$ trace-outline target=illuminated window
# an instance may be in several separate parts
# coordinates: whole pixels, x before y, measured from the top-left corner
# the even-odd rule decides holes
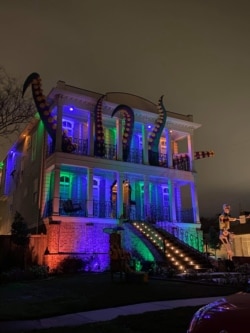
[[[166,139],[165,138],[161,138],[160,141],[160,153],[162,154],[166,154],[166,147],[167,149],[166,144]]]
[[[93,180],[93,192],[94,208],[94,212],[95,216],[99,216],[100,210],[100,208],[99,203],[98,205],[100,199],[99,198],[99,192],[100,180],[95,178]],[[95,203],[96,201],[96,205]]]
[[[143,149],[143,139],[141,134],[137,134],[135,135],[134,136],[132,142],[132,148],[135,148],[141,150]]]
[[[164,186],[162,186],[162,190],[163,202],[164,207],[167,206],[168,206],[169,202],[169,198],[168,187]]]
[[[94,177],[93,184],[93,199],[98,201],[99,199],[99,188],[100,180],[95,178]]]
[[[70,197],[69,193],[70,187],[70,177],[66,176],[61,176],[60,179],[60,197],[64,200],[68,199]]]
[[[73,138],[73,122],[71,122],[67,120],[63,119],[62,123],[62,127],[63,129],[66,133],[69,138]]]

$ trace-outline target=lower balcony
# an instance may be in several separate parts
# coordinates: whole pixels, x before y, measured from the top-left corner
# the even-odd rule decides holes
[[[57,215],[61,216],[84,217],[104,218],[113,219],[121,219],[131,221],[145,221],[153,224],[158,222],[171,221],[170,211],[169,207],[163,207],[158,205],[150,204],[147,206],[141,206],[137,205],[134,201],[131,201],[131,204],[123,204],[123,212],[119,215],[117,211],[116,205],[114,206],[111,201],[101,201],[93,200],[93,203],[86,200],[80,200],[72,198],[66,200],[60,199],[59,204],[59,213],[53,212],[53,200],[49,200],[47,201],[43,216],[43,218]],[[192,217],[192,210],[191,210],[177,212],[177,218],[179,215],[180,219],[179,222],[193,222]]]

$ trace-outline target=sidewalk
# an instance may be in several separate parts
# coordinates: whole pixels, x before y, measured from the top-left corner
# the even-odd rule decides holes
[[[138,304],[98,310],[83,312],[72,314],[64,315],[48,318],[34,320],[16,321],[5,321],[0,323],[0,333],[17,332],[27,332],[36,329],[44,329],[53,327],[76,326],[94,322],[108,321],[114,319],[119,316],[123,316],[137,314],[147,312],[165,310],[180,307],[201,305],[201,306],[218,299],[222,297],[219,296],[217,297],[199,298],[152,302]]]

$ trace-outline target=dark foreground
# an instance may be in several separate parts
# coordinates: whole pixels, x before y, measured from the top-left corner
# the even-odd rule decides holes
[[[120,280],[118,276],[112,281],[109,273],[99,273],[97,274],[85,273],[76,275],[51,277],[45,280],[36,281],[18,282],[0,285],[0,320],[11,320],[34,319],[48,317],[65,314],[126,305],[146,302],[190,298],[219,296],[226,295],[242,290],[243,286],[220,286],[189,281],[183,281],[156,279],[150,278],[147,283],[136,283]],[[40,330],[35,332],[101,332],[117,332],[121,333],[156,332],[184,333],[193,314],[197,307],[188,307],[170,310],[166,310],[137,315],[127,316],[121,316],[114,320],[108,322],[89,324],[85,324],[84,327],[75,327]]]

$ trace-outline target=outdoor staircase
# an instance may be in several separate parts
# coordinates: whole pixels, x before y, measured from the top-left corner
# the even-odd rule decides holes
[[[179,272],[184,272],[190,269],[200,272],[204,272],[213,267],[209,260],[207,258],[205,254],[200,252],[187,244],[183,242],[168,232],[151,224],[143,222],[132,222],[132,225],[140,235],[148,241],[157,251],[167,264],[168,266],[173,268]]]

